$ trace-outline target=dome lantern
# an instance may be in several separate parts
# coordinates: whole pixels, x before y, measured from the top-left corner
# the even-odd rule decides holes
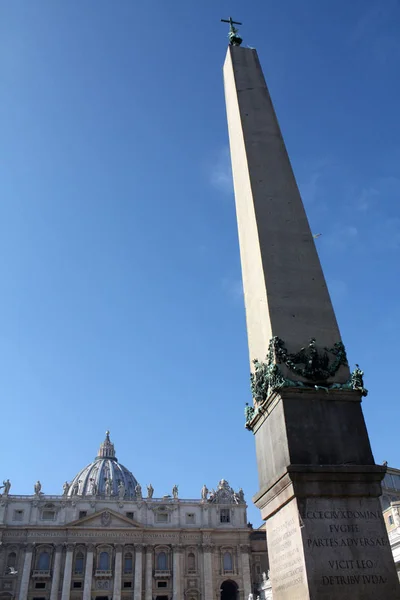
[[[97,458],[106,458],[113,459],[117,461],[118,460],[115,455],[115,451],[114,444],[111,442],[110,437],[110,433],[107,429],[106,433],[106,437],[105,439],[100,446]]]

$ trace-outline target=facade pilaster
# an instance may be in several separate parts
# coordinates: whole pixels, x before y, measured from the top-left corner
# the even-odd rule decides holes
[[[57,545],[55,548],[55,554],[53,571],[50,596],[50,600],[58,600],[59,589],[61,568],[62,549],[62,545]]]
[[[203,572],[204,582],[203,580],[204,588],[204,600],[214,600],[213,585],[212,555],[214,549],[213,545],[209,544],[203,544]]]
[[[73,544],[68,544],[66,547],[67,549],[65,561],[64,571],[61,600],[69,600],[70,596],[72,569],[74,546]]]
[[[135,567],[134,590],[134,600],[142,600],[142,582],[143,548],[143,544],[135,544]]]
[[[83,600],[90,600],[91,598],[92,579],[93,573],[94,551],[94,545],[88,545],[86,549],[86,557],[85,572],[84,581]]]
[[[240,545],[241,560],[241,564],[243,587],[243,600],[246,600],[252,591],[251,579],[250,562],[249,558],[250,546],[248,545]]]
[[[115,546],[116,553],[115,558],[114,581],[113,600],[121,600],[121,588],[122,566],[122,558],[123,546],[119,544]]]
[[[19,596],[19,600],[27,600],[32,563],[33,547],[32,543],[26,546],[23,569],[20,587]]]
[[[5,549],[4,545],[1,541],[1,535],[0,537],[0,571],[1,573],[5,572],[5,567],[8,566],[4,564],[5,560]]]
[[[153,546],[147,544],[146,549],[146,554],[145,577],[145,600],[152,600],[153,575]]]
[[[173,545],[173,600],[182,600],[183,596],[182,591],[182,549],[183,551],[182,545]]]

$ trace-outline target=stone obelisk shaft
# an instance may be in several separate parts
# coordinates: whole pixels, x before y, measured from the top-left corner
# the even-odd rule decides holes
[[[289,351],[295,351],[308,343],[311,337],[316,338],[318,345],[330,347],[341,339],[329,294],[308,222],[256,51],[252,49],[229,47],[224,67],[224,81],[240,246],[250,358],[263,360],[271,337],[276,334],[284,341]]]
[[[350,371],[346,365],[334,373],[334,382],[323,371],[322,382],[315,386],[315,366],[321,358],[315,359],[314,346],[306,357],[304,352],[282,362],[277,345],[272,344],[267,362],[255,368],[261,371],[261,389],[253,386],[255,410],[247,422],[255,437],[260,490],[254,499],[266,522],[273,600],[400,600],[400,589],[379,502],[380,483],[386,468],[375,465],[361,408],[363,384],[346,383]],[[255,50],[229,46],[224,68],[224,80],[244,288],[250,358],[264,361],[271,337],[276,336],[283,341],[289,353],[297,353],[314,337],[320,349],[331,348],[340,341],[340,334],[320,263],[278,123]],[[298,376],[297,363],[311,364],[311,371],[301,370],[304,381],[292,381]],[[276,374],[282,368],[289,369],[282,381]]]

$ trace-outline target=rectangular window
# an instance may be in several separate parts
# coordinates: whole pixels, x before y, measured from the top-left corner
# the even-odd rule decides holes
[[[220,522],[223,523],[230,523],[230,510],[228,509],[221,509],[220,512]]]
[[[123,582],[123,587],[126,588],[131,588],[132,586],[132,582],[130,581],[127,581]]]
[[[132,520],[134,519],[134,512],[126,512],[126,517]]]
[[[195,514],[193,513],[186,513],[186,523],[189,524],[194,524],[196,522],[195,519]]]
[[[44,582],[36,582],[35,585],[35,589],[45,589],[46,587],[46,583]]]
[[[81,519],[87,516],[87,511],[83,510],[81,511],[79,511],[79,519]]]
[[[394,520],[393,516],[389,515],[388,519],[389,525],[393,525],[394,524]]]
[[[165,581],[158,581],[157,583],[157,587],[160,588],[166,588],[167,586],[167,582]]]
[[[74,581],[73,584],[73,588],[76,589],[82,588],[82,582],[80,581]]]
[[[55,511],[51,510],[43,510],[42,513],[42,520],[54,521],[55,517]]]
[[[388,488],[392,488],[392,479],[390,474],[386,474],[383,481],[384,485],[384,487]]]
[[[168,513],[163,513],[160,512],[156,513],[156,522],[161,523],[167,523],[168,521]]]
[[[22,510],[14,510],[13,513],[13,521],[22,521],[23,519],[24,511]]]

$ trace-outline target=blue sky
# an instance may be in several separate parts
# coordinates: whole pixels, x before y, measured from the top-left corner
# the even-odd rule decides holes
[[[400,123],[398,117],[400,43],[399,38],[400,4],[394,0],[337,0],[333,3],[291,0],[255,1],[246,9],[243,2],[145,1],[16,0],[3,3],[0,30],[0,183],[0,386],[2,419],[0,479],[10,477],[13,493],[32,493],[35,480],[41,479],[44,493],[54,493],[95,455],[108,427],[119,458],[143,485],[152,481],[156,495],[168,494],[176,482],[183,497],[198,497],[204,481],[211,488],[224,476],[236,489],[242,486],[248,499],[258,490],[253,436],[244,429],[243,407],[249,399],[247,344],[221,69],[225,56],[227,27],[219,21],[231,15],[245,24],[240,30],[245,44],[257,48],[313,230],[323,235],[316,241],[350,360],[361,364],[370,393],[363,405],[376,460],[400,467],[398,438],[399,398],[397,375],[400,275]],[[251,506],[248,518],[258,525],[259,512]]]

